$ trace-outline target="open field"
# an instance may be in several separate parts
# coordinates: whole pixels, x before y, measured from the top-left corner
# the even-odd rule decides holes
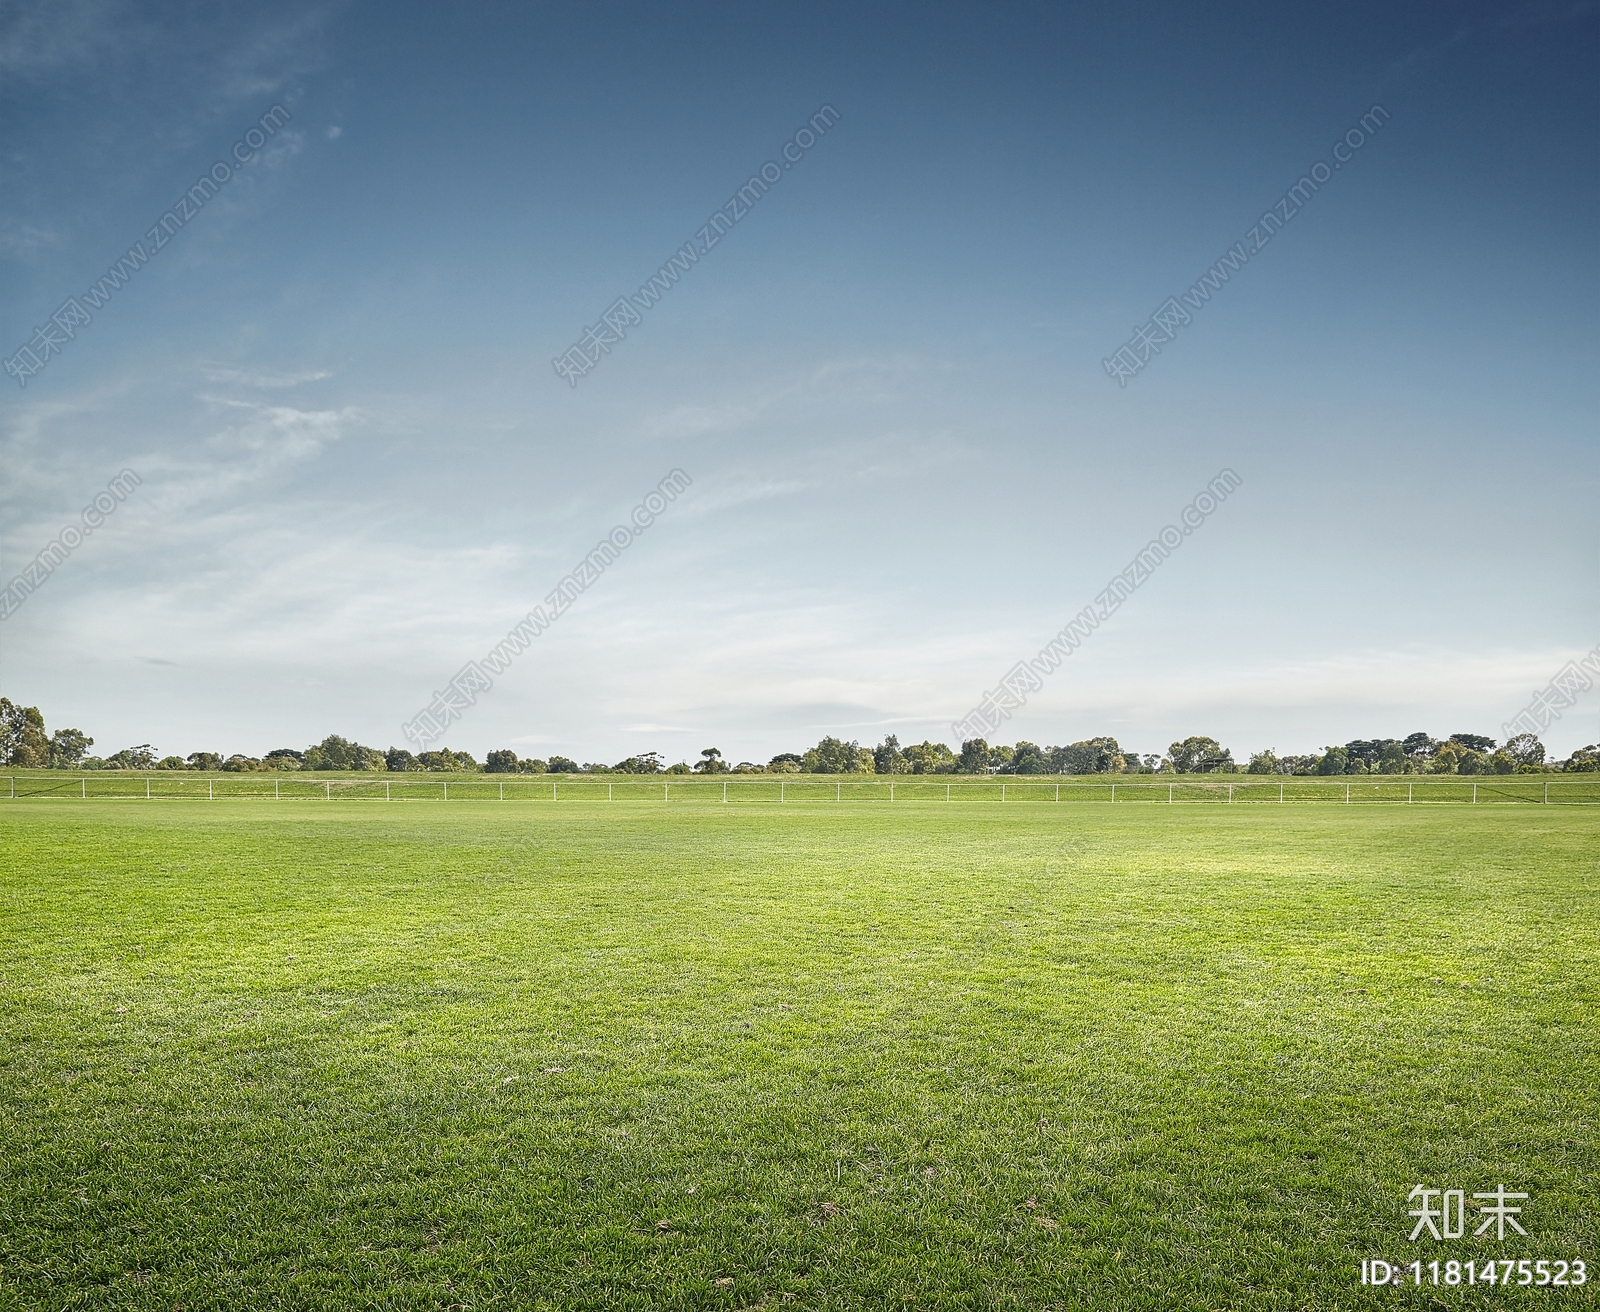
[[[713,804],[717,780],[662,806],[570,799],[517,806],[451,794],[450,806],[292,806],[224,796],[204,807],[99,800],[22,797],[0,809],[0,1308],[289,1308],[1211,1308],[1590,1305],[1600,1257],[1600,812],[1582,805],[1121,805],[1022,805],[899,794],[894,804]],[[1588,1288],[1375,1290],[1358,1285],[1363,1258],[1586,1259]],[[1407,1192],[1415,1185],[1524,1191],[1527,1237],[1467,1239],[1408,1244]],[[1544,780],[1512,776],[1479,785],[1537,789]]]
[[[292,800],[415,800],[743,802],[938,801],[1078,802],[1405,803],[1600,805],[1600,773],[1495,776],[1271,776],[1233,775],[961,776],[785,775],[704,776],[568,775],[547,776],[417,773],[106,771],[83,773],[43,770],[0,776],[0,801],[20,798],[210,800],[233,798]]]

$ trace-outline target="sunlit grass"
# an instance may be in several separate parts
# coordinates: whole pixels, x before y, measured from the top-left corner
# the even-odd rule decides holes
[[[1527,1189],[1529,1240],[1458,1242],[1451,1256],[1595,1257],[1599,812],[1567,806],[1014,806],[897,798],[895,805],[478,803],[443,807],[20,801],[0,807],[0,1303],[21,1307],[715,1307],[784,1302],[807,1307],[1354,1307],[1394,1301],[1356,1284],[1363,1256],[1407,1256],[1406,1191],[1419,1180]]]

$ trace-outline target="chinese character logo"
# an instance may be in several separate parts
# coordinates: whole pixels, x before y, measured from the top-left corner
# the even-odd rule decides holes
[[[1412,1186],[1407,1201],[1416,1204],[1407,1214],[1416,1221],[1409,1235],[1410,1242],[1417,1242],[1424,1233],[1435,1240],[1458,1239],[1464,1237],[1466,1221],[1466,1193],[1463,1189],[1437,1188],[1419,1184]],[[1473,1232],[1474,1237],[1481,1237],[1494,1227],[1496,1240],[1504,1241],[1507,1225],[1516,1233],[1524,1236],[1528,1233],[1517,1220],[1523,1209],[1511,1203],[1529,1198],[1527,1192],[1509,1192],[1503,1183],[1493,1192],[1476,1192],[1471,1195],[1477,1203],[1480,1222]]]

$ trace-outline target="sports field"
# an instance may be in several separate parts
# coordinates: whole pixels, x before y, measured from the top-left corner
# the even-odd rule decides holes
[[[1199,805],[1011,804],[955,799],[748,801],[569,798],[396,803],[96,800],[92,795],[0,800],[0,1308],[1152,1308],[1589,1305],[1600,1269],[1600,807],[1574,805]],[[1364,1258],[1587,1260],[1587,1287],[1372,1289],[1359,1284]],[[1516,1235],[1409,1243],[1408,1192],[1416,1185],[1527,1192]]]

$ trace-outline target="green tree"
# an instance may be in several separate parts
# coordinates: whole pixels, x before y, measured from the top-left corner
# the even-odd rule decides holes
[[[767,767],[767,772],[786,774],[801,772],[804,763],[802,755],[794,753],[780,753],[769,760]]]
[[[1412,762],[1402,743],[1391,739],[1385,740],[1377,762],[1377,772],[1390,775],[1411,773]]]
[[[74,727],[55,730],[49,742],[49,766],[56,769],[76,769],[95,741]]]
[[[873,750],[875,774],[894,774],[909,773],[909,763],[901,749],[896,735],[890,734]]]
[[[1508,740],[1503,750],[1519,766],[1542,766],[1546,758],[1546,749],[1540,740],[1533,733],[1524,733],[1515,736]]]
[[[829,736],[823,738],[817,746],[804,753],[803,764],[806,772],[825,774],[852,773],[859,771],[859,744],[855,742],[846,743],[836,737]]]
[[[536,758],[522,758],[518,764],[518,772],[525,774],[536,774],[541,775],[549,772],[549,767],[546,761]]]
[[[1455,743],[1469,750],[1481,753],[1488,753],[1493,751],[1496,746],[1495,740],[1481,735],[1465,733],[1455,733],[1450,735],[1449,741]]]
[[[1269,748],[1251,755],[1246,773],[1260,775],[1271,775],[1279,772],[1279,759],[1273,750]]]
[[[1317,766],[1316,773],[1323,776],[1340,775],[1347,773],[1349,759],[1345,747],[1331,746],[1326,748]]]
[[[158,758],[149,743],[123,749],[106,759],[105,768],[114,769],[144,770],[155,768]]]
[[[282,771],[297,770],[304,768],[305,757],[303,752],[287,748],[279,748],[268,752],[263,759],[263,765],[265,769]]]
[[[187,758],[187,769],[201,771],[221,771],[223,760],[219,754],[211,752],[197,752],[190,754]]]
[[[1193,736],[1169,745],[1168,755],[1177,773],[1204,773],[1225,771],[1233,765],[1230,749],[1223,748],[1213,737]]]
[[[710,774],[720,774],[729,773],[729,768],[722,759],[722,754],[719,749],[713,747],[701,750],[701,760],[695,763],[694,768],[695,773]]]
[[[613,768],[618,773],[652,775],[661,773],[663,769],[662,758],[658,752],[651,751],[634,755],[616,764]]]
[[[1049,749],[1052,772],[1077,775],[1119,772],[1126,768],[1127,760],[1115,737],[1101,736]]]
[[[0,696],[0,758],[4,764],[27,768],[44,768],[50,764],[50,742],[45,730],[43,718],[37,707],[23,707]]]
[[[990,755],[990,749],[985,739],[979,738],[962,742],[956,770],[964,775],[987,774]]]
[[[175,755],[170,755],[158,761],[156,768],[163,770],[182,770],[186,768],[185,758]]]
[[[558,755],[552,755],[548,762],[548,773],[562,773],[567,774],[580,772],[576,762],[564,756]]]
[[[517,773],[519,762],[515,752],[509,749],[491,750],[487,755],[484,769],[486,773]]]
[[[1600,771],[1600,744],[1592,744],[1585,747],[1575,750],[1565,763],[1563,768],[1567,772],[1587,773]]]
[[[1004,772],[1019,775],[1039,775],[1051,773],[1051,761],[1048,753],[1036,744],[1023,740],[1015,745],[1011,758],[1004,768]]]
[[[958,765],[956,754],[944,743],[926,740],[922,743],[905,748],[903,754],[911,774],[954,773]]]

